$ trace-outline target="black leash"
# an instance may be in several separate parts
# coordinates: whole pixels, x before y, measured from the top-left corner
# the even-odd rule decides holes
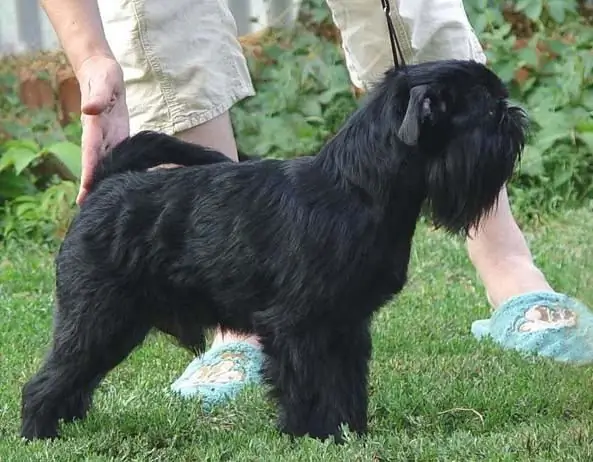
[[[387,24],[389,32],[389,35],[393,57],[395,67],[400,67],[406,65],[404,57],[391,17],[391,9],[389,0],[381,0],[383,10],[386,16]],[[398,57],[398,52],[399,54],[399,60]]]

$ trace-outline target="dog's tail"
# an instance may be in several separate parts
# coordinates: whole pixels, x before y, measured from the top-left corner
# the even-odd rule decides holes
[[[144,171],[165,164],[173,164],[181,166],[188,166],[205,165],[223,162],[231,162],[229,158],[218,151],[201,146],[182,141],[172,136],[151,131],[143,131],[125,139],[114,147],[99,163],[95,169],[92,184],[92,189],[105,179],[113,175],[130,171]],[[244,162],[255,158],[248,156],[243,153],[239,153],[239,161]]]

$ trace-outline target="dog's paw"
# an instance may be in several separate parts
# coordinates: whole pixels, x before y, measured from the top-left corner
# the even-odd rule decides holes
[[[85,418],[92,403],[92,399],[89,393],[77,392],[62,404],[58,407],[57,414],[58,418],[63,419],[63,421],[68,423],[77,420],[81,420]]]
[[[280,432],[293,438],[308,437],[322,441],[330,440],[339,445],[345,441],[342,426],[329,423],[317,418],[310,418],[302,422],[294,419],[280,418],[277,423],[277,427]]]
[[[24,421],[21,427],[20,435],[27,443],[35,440],[51,440],[59,438],[58,427],[57,423],[41,422],[35,419],[29,419]]]

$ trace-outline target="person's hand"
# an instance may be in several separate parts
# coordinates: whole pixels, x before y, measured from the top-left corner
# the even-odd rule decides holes
[[[82,152],[82,169],[80,187],[76,202],[80,205],[88,193],[90,188],[95,167],[100,159],[109,149],[129,135],[129,116],[126,103],[124,82],[121,67],[113,58],[105,56],[93,56],[83,61],[76,73],[81,92]]]

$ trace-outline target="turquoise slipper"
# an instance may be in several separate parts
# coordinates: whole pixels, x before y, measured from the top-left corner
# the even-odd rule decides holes
[[[264,356],[259,347],[246,342],[230,342],[213,347],[202,355],[196,358],[189,364],[184,372],[171,386],[171,391],[185,398],[201,398],[204,410],[209,410],[217,405],[233,399],[248,385],[261,383],[261,368],[263,364]]]
[[[504,348],[551,358],[557,361],[586,364],[593,362],[593,312],[580,302],[563,294],[552,292],[530,292],[510,299],[495,310],[490,319],[474,321],[471,328],[473,334],[478,340],[489,337]]]

